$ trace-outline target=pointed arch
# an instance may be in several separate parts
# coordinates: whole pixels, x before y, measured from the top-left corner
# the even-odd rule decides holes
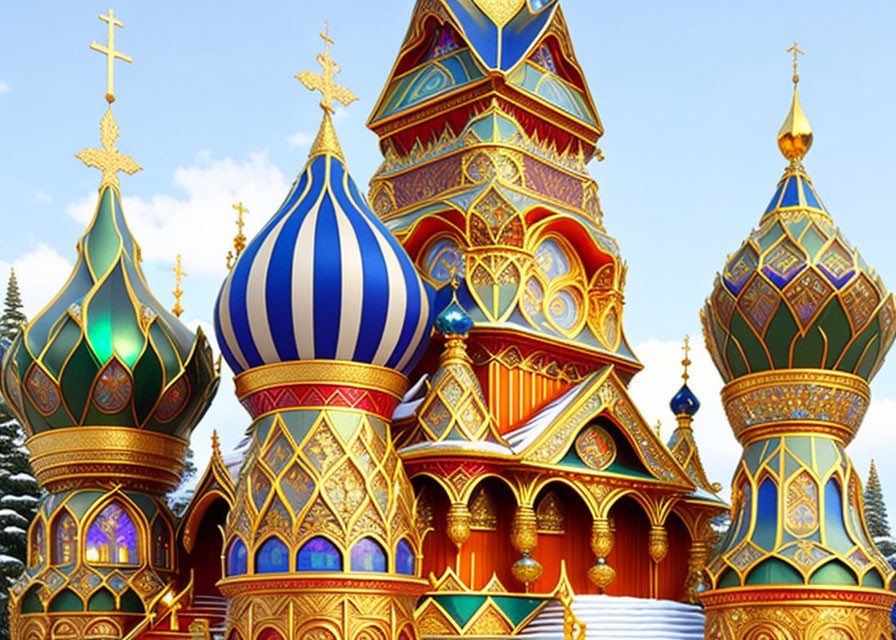
[[[382,545],[371,537],[365,537],[358,541],[351,549],[351,571],[376,572],[378,573],[387,571],[387,559],[385,550]]]
[[[415,575],[416,569],[416,557],[412,546],[406,538],[402,538],[396,545],[395,558],[395,572],[402,575]]]
[[[304,543],[297,553],[296,564],[296,571],[301,572],[307,571],[336,572],[343,570],[343,560],[342,555],[334,543],[324,536],[315,536]]]
[[[151,527],[151,552],[152,564],[157,568],[167,570],[173,568],[172,555],[172,532],[168,522],[163,516],[161,511],[154,518]]]
[[[255,554],[254,563],[254,572],[257,574],[270,573],[284,573],[290,571],[290,554],[287,546],[277,535],[272,535],[265,540],[258,548]]]
[[[248,571],[248,553],[246,545],[239,535],[233,537],[228,547],[226,558],[226,576],[245,575]]]
[[[140,565],[142,548],[140,532],[138,528],[140,523],[135,510],[126,505],[118,495],[99,506],[88,521],[84,538],[84,557],[90,564],[123,565]]]
[[[77,523],[67,507],[63,507],[52,521],[51,540],[51,564],[58,566],[66,566],[75,562],[76,554],[78,531]]]
[[[28,537],[29,541],[29,548],[27,560],[27,566],[32,569],[41,566],[45,561],[47,557],[46,546],[47,535],[43,517],[39,515],[35,519],[33,523]]]

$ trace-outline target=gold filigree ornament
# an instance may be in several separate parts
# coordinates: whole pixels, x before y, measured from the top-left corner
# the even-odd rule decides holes
[[[506,25],[520,10],[525,4],[527,0],[474,0],[474,2],[488,17],[493,22],[500,28]]]
[[[122,171],[131,175],[142,169],[132,158],[119,152],[114,146],[119,136],[119,130],[110,106],[100,122],[101,141],[102,149],[90,148],[86,149],[75,155],[86,165],[99,169],[104,174],[99,189],[108,184],[118,190],[119,184],[117,173]]]

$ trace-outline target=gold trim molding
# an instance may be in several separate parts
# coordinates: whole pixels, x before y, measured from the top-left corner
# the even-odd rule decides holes
[[[277,363],[260,366],[246,371],[234,377],[237,398],[241,401],[251,394],[267,389],[280,386],[303,384],[327,384],[359,387],[386,393],[397,399],[401,398],[409,387],[408,378],[399,372],[389,368],[368,364],[335,360],[307,360],[301,361]]]
[[[754,373],[737,379],[725,385],[721,393],[727,417],[736,437],[743,443],[748,442],[757,430],[765,432],[773,428],[777,431],[784,430],[789,433],[824,433],[841,439],[845,444],[852,440],[860,426],[870,402],[870,391],[866,381],[854,374],[820,369],[794,369]]]
[[[188,441],[164,434],[129,428],[109,426],[90,426],[49,430],[33,436],[27,440],[26,445],[31,454],[31,463],[36,477],[41,486],[52,492],[92,484],[102,480],[111,480],[130,488],[165,493],[176,487],[180,482]]]

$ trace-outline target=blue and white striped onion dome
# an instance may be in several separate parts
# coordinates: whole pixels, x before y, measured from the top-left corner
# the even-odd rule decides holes
[[[216,306],[215,327],[221,351],[234,373],[267,364],[314,359],[353,361],[383,366],[407,373],[414,367],[428,343],[433,317],[432,288],[424,282],[404,249],[362,198],[338,149],[312,153],[283,204],[256,237],[251,240],[223,284]]]

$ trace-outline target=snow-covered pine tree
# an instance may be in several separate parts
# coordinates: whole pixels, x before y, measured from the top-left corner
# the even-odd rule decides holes
[[[8,640],[8,589],[21,574],[25,566],[28,543],[28,529],[37,511],[41,492],[35,479],[32,475],[27,451],[24,447],[25,434],[4,399],[0,398],[0,478],[0,640]],[[0,319],[0,353],[16,338],[26,320],[19,290],[14,271],[10,271],[4,311]]]
[[[169,507],[176,516],[180,517],[183,513],[192,498],[195,489],[195,485],[194,481],[198,472],[194,462],[194,455],[192,448],[188,448],[185,458],[185,466],[180,483],[177,488],[168,495],[168,503]]]
[[[868,480],[865,487],[864,496],[865,521],[869,532],[878,548],[884,556],[889,557],[896,553],[896,540],[893,539],[888,521],[888,516],[879,477],[874,460],[872,458]]]

